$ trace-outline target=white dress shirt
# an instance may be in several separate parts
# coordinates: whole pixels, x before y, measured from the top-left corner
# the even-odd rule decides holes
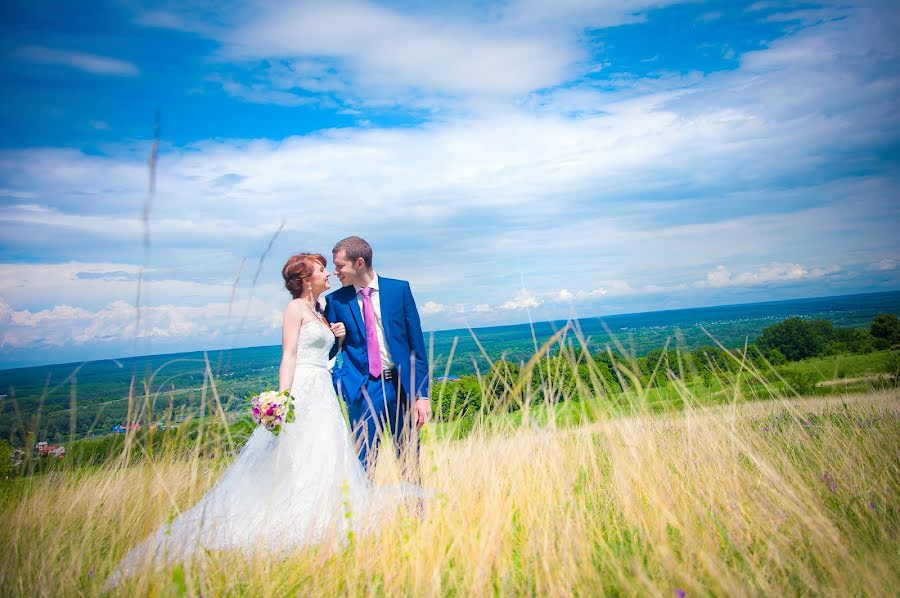
[[[382,365],[384,369],[391,369],[394,365],[386,342],[383,324],[380,300],[379,281],[378,275],[374,274],[372,281],[368,286],[372,289],[371,298],[374,310],[376,322],[375,328],[381,356]],[[365,311],[363,305],[363,298],[360,291],[363,287],[354,284],[358,305],[365,325]]]

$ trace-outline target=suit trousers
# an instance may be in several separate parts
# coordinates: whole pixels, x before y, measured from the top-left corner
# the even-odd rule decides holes
[[[375,464],[382,441],[390,437],[400,463],[404,478],[408,481],[418,484],[418,430],[413,417],[411,401],[403,388],[398,385],[398,378],[395,371],[393,379],[387,380],[380,376],[376,378],[368,376],[356,401],[348,402],[348,413],[351,427],[361,463],[368,469]]]

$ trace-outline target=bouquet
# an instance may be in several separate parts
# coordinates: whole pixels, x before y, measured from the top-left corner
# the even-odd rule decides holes
[[[251,397],[252,413],[254,421],[269,430],[277,433],[285,422],[289,423],[293,421],[294,412],[292,399],[289,390],[279,392],[273,391],[266,391]]]

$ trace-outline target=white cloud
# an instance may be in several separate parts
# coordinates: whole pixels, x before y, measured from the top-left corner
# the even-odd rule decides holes
[[[643,21],[646,17],[642,14],[649,9],[659,9],[668,5],[685,3],[680,1],[664,0],[660,1],[646,0],[561,0],[551,3],[541,0],[513,0],[505,5],[500,12],[503,22],[513,25],[545,26],[573,30],[591,27],[610,27]]]
[[[618,295],[626,295],[635,292],[631,285],[625,281],[615,280],[609,282],[606,290],[609,294]]]
[[[152,27],[190,31],[200,26],[198,21],[190,23],[180,16],[174,13],[162,11],[145,11],[138,14],[134,20],[138,24],[147,27]],[[209,31],[206,27],[202,29]]]
[[[303,105],[318,102],[314,98],[276,89],[272,89],[272,84],[254,84],[248,85],[233,80],[220,77],[210,77],[209,80],[221,84],[222,88],[228,95],[248,102],[266,104],[273,104],[290,107]]]
[[[884,258],[873,264],[872,263],[871,269],[879,271],[891,271],[897,268],[897,260],[893,258]]]
[[[774,283],[782,283],[819,278],[837,273],[840,269],[832,267],[819,267],[810,269],[796,263],[774,263],[749,271],[743,272],[735,276],[729,269],[721,264],[707,274],[705,279],[697,282],[694,286],[701,287],[753,286]]]
[[[569,65],[581,55],[570,41],[520,33],[512,34],[503,28],[489,23],[457,20],[445,16],[439,19],[401,13],[372,3],[339,1],[272,5],[224,36],[224,55],[231,59],[286,59],[284,74],[289,74],[292,59],[298,59],[302,67],[312,56],[345,73],[360,86],[369,90],[420,89],[439,94],[520,94],[559,83],[564,79]],[[298,71],[293,78],[292,85],[315,87],[319,79]]]
[[[765,20],[769,22],[783,23],[800,22],[807,26],[814,23],[818,23],[835,17],[834,11],[823,7],[822,9],[808,9],[790,10],[782,12],[775,12],[767,16]]]
[[[706,276],[706,280],[701,283],[697,283],[698,286],[703,286],[720,287],[729,285],[732,281],[732,274],[724,265],[718,265],[716,269],[710,272]]]
[[[124,76],[133,77],[139,75],[139,69],[130,62],[118,59],[76,51],[60,50],[37,45],[28,45],[20,48],[16,51],[15,56],[35,63],[61,65],[99,75]]]
[[[313,1],[251,4],[236,7],[225,14],[191,6],[170,12],[153,11],[140,14],[136,21],[144,26],[193,31],[222,43],[219,58],[243,65],[256,62],[264,74],[252,84],[231,84],[229,93],[253,101],[267,101],[289,105],[296,91],[332,92],[355,103],[449,106],[448,98],[520,95],[564,83],[576,74],[580,64],[589,58],[577,40],[584,30],[642,21],[644,11],[678,3],[682,0],[571,1],[549,3],[531,0],[519,0],[499,5],[467,8],[444,5],[442,11],[405,6],[403,10],[360,0]],[[257,84],[271,86],[277,93],[266,93]]]
[[[767,10],[773,8],[778,8],[782,6],[780,2],[773,0],[762,0],[755,2],[745,9],[748,12]]]
[[[554,299],[559,302],[573,302],[571,301],[584,302],[591,301],[603,298],[608,295],[617,296],[628,295],[636,292],[628,282],[615,280],[606,282],[603,286],[588,290],[578,290],[573,293],[567,289],[563,289],[554,296]]]
[[[703,76],[615,79],[611,89],[598,90],[584,85],[533,96],[519,105],[492,104],[443,115],[419,127],[337,129],[281,140],[209,140],[161,156],[153,228],[159,243],[205,239],[265,236],[282,218],[301,235],[334,221],[309,205],[319,202],[350,206],[377,230],[401,219],[431,229],[460,215],[470,215],[470,227],[485,226],[501,215],[514,215],[521,229],[567,229],[554,246],[564,245],[569,238],[597,246],[608,229],[616,242],[636,231],[657,228],[685,235],[691,225],[715,226],[735,221],[734,210],[758,217],[772,209],[775,195],[785,199],[778,211],[790,214],[820,201],[784,186],[784,180],[824,171],[841,152],[853,152],[892,140],[900,126],[894,109],[900,78],[879,74],[870,63],[891,64],[891,42],[872,25],[874,17],[862,10],[846,19],[812,27],[743,57],[740,69]],[[51,209],[46,219],[56,227],[90,230],[100,236],[140,237],[137,212],[147,192],[146,147],[130,148],[132,156],[86,156],[70,150],[36,150],[0,153],[0,180],[11,193],[39,195],[28,202]],[[628,20],[652,5],[648,2],[571,2],[551,7],[539,2],[509,3],[491,23],[540,21],[525,14],[570,24]],[[313,4],[262,9],[252,17],[241,15],[250,31],[258,21],[278,26],[280,11],[321,16],[357,8],[384,26],[417,31],[443,26],[431,17],[363,4]],[[681,215],[678,207],[664,212],[683,228],[653,219],[656,205],[631,199],[645,195],[668,198],[673,206],[712,194],[717,194],[706,216]],[[303,56],[272,76],[274,92],[289,89],[295,75],[320,79],[333,73],[327,62]],[[6,216],[13,234],[21,221],[36,224],[44,215],[16,213]],[[594,235],[569,235],[582,219],[594,228]],[[296,35],[284,44],[330,44]],[[366,32],[374,25],[352,21],[348,30]],[[355,40],[346,51],[367,56]],[[696,254],[697,238],[683,252]],[[804,255],[787,255],[780,259],[800,261]],[[862,212],[880,207],[870,200]],[[719,246],[723,253],[744,249]],[[104,227],[103,219],[114,219],[114,225]],[[602,213],[612,225],[603,227]]]
[[[33,310],[41,310],[52,305],[67,304],[96,309],[118,299],[134,304],[137,294],[137,280],[141,267],[133,264],[108,262],[104,263],[65,262],[54,264],[30,264],[14,263],[0,264],[0,296],[19,309],[26,306]],[[180,279],[178,269],[170,265],[166,273],[150,268],[143,272],[142,305],[159,305],[175,302],[185,306],[227,301],[231,294],[232,280],[200,282]],[[274,297],[280,298],[280,285],[269,284],[257,285],[261,292],[268,292]],[[247,299],[247,290],[243,287],[237,301]]]
[[[491,306],[488,304],[476,304],[472,311],[477,314],[482,314],[487,313],[491,311]]]
[[[136,246],[143,233],[143,225],[135,215],[95,214],[85,214],[37,204],[12,204],[0,209],[0,225],[35,225],[42,228],[75,231],[79,233],[116,242],[125,242]],[[225,215],[220,218],[190,218],[187,213],[175,214],[170,217],[162,216],[153,220],[151,232],[155,241],[163,242],[179,239],[189,239],[195,242],[202,239],[218,239],[227,236],[233,239],[250,237],[254,238],[271,233],[274,227],[270,225],[253,225],[247,222],[241,223]],[[211,187],[215,181],[209,181]],[[80,193],[73,191],[73,196]]]
[[[697,19],[698,21],[705,22],[711,22],[716,21],[720,19],[724,16],[724,13],[720,11],[712,11],[701,14]]]
[[[422,306],[421,310],[422,314],[427,316],[436,314],[444,312],[447,309],[445,305],[432,301],[428,301]]]
[[[9,304],[0,296],[0,324],[6,324],[11,318],[14,312]]]
[[[737,276],[735,280],[737,284],[762,284],[777,281],[793,281],[808,277],[811,272],[799,264],[788,264],[773,264],[761,267],[757,272],[746,272]]]
[[[576,297],[580,300],[591,299],[596,298],[600,298],[608,294],[609,291],[606,289],[601,287],[588,291],[577,291]]]
[[[35,312],[12,309],[4,299],[0,297],[0,321],[4,321],[4,329],[0,338],[0,349],[7,350],[28,348],[35,350],[73,345],[108,344],[119,346],[134,340],[212,339],[227,343],[230,336],[239,335],[243,338],[250,336],[271,341],[275,336],[272,332],[281,326],[281,311],[278,307],[256,300],[251,305],[253,318],[242,323],[239,314],[226,303],[215,303],[194,307],[167,305],[141,308],[139,317],[134,305],[121,301],[115,301],[95,311],[88,310],[63,304]]]
[[[516,310],[536,308],[541,304],[540,300],[532,293],[526,289],[523,288],[519,290],[514,298],[500,305],[497,309],[504,310]]]

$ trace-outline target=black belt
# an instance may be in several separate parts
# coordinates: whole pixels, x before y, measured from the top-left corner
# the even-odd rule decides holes
[[[398,374],[395,368],[390,369],[384,369],[379,377],[380,377],[385,380],[392,380]],[[373,377],[377,379],[378,377]],[[371,373],[370,376],[371,378]]]

